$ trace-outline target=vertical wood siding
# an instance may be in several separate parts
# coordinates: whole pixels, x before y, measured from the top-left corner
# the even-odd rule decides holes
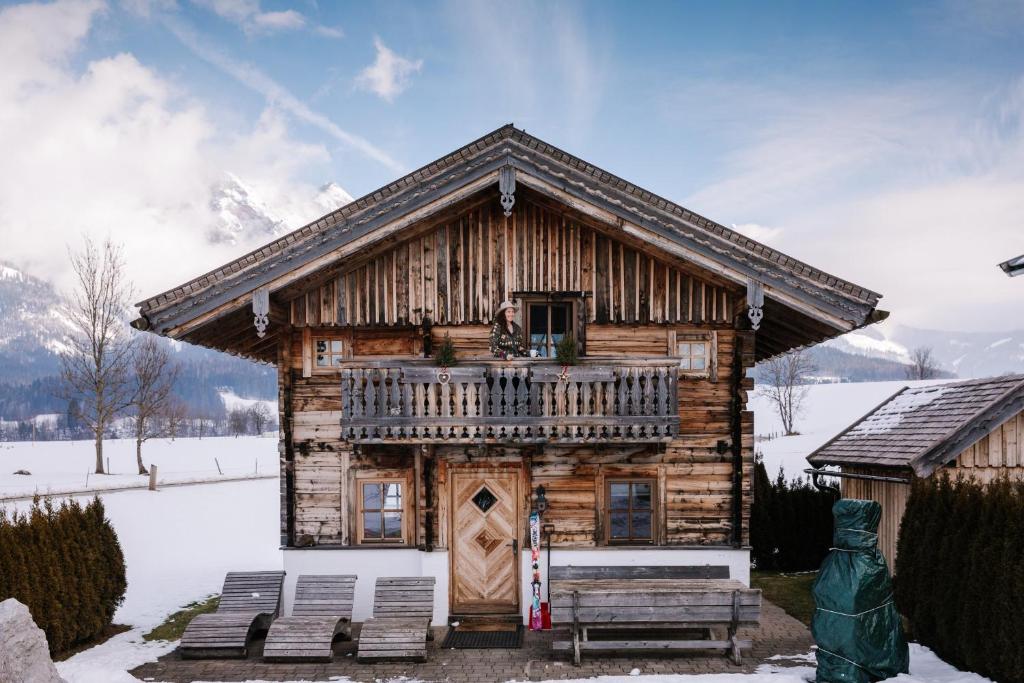
[[[671,264],[607,236],[546,207],[525,200],[517,204],[512,217],[505,218],[496,203],[485,204],[427,232],[362,261],[323,284],[310,289],[290,302],[291,323],[300,326],[331,325],[388,325],[417,324],[427,315],[438,325],[490,322],[499,303],[518,291],[584,291],[591,294],[586,301],[588,323],[723,323],[731,321],[736,293],[696,277]]]

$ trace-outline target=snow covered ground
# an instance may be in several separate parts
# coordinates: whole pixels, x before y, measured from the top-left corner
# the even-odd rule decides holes
[[[756,449],[762,453],[768,474],[774,478],[780,467],[784,468],[787,478],[795,477],[808,467],[805,457],[879,405],[905,386],[921,386],[945,383],[951,380],[926,380],[922,381],[900,381],[811,385],[809,389],[803,414],[796,421],[798,435],[757,441]],[[750,407],[755,412],[755,435],[782,434],[781,422],[768,397],[756,389],[751,396]]]
[[[162,622],[171,613],[191,602],[219,592],[225,573],[230,570],[265,570],[282,568],[278,529],[279,489],[277,479],[258,480],[172,488],[154,492],[146,490],[102,494],[106,510],[115,528],[125,555],[128,583],[125,599],[115,616],[115,622],[134,626],[131,630],[57,665],[69,683],[117,683],[136,680],[124,671],[151,660],[174,648],[175,644],[143,643],[140,636]],[[15,504],[23,509],[28,503]]]
[[[132,439],[115,439],[104,442],[104,457],[109,458],[111,475],[88,474],[95,470],[95,453],[92,441],[8,442],[0,442],[0,498],[23,495],[117,488],[148,483],[148,478],[137,474],[135,444]],[[163,483],[207,480],[221,478],[235,478],[257,474],[274,474],[279,470],[276,434],[259,437],[209,437],[201,439],[153,439],[143,445],[143,463],[158,465],[158,480]],[[31,475],[15,475],[18,470],[29,471]]]

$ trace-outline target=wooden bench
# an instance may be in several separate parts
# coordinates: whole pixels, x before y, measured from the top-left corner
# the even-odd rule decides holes
[[[245,658],[248,653],[248,644],[255,632],[266,629],[279,613],[281,592],[285,571],[265,571],[261,572],[230,572],[226,575],[217,611],[209,614],[202,614],[194,618],[184,631],[180,646],[181,657],[185,659],[208,658]]]
[[[331,662],[333,655],[332,645],[338,635],[350,635],[356,575],[300,575],[296,585],[295,598],[291,616],[278,618],[271,625],[265,642],[263,654],[265,660],[273,662]]]
[[[555,650],[572,650],[574,663],[579,666],[582,651],[663,651],[709,649],[721,649],[732,656],[733,663],[740,664],[741,649],[751,647],[750,640],[739,640],[736,635],[739,626],[759,623],[761,594],[730,578],[727,566],[692,567],[688,566],[611,566],[589,567],[562,566],[550,568],[551,612],[553,623],[569,625],[572,641],[554,641]],[[626,640],[590,640],[592,631],[651,630],[655,629],[700,629],[705,631],[705,639],[682,640],[646,639],[638,632],[639,637]],[[727,640],[713,640],[711,630],[715,627],[724,627],[727,631]]]
[[[363,623],[359,637],[357,657],[358,662],[406,660],[426,662],[426,644],[431,635],[430,626],[433,615],[435,577],[381,577],[376,580],[373,618]]]

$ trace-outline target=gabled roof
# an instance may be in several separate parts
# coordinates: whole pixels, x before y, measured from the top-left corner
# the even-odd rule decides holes
[[[273,293],[326,264],[346,258],[349,252],[369,247],[391,231],[433,214],[457,200],[496,184],[500,168],[514,166],[518,183],[585,212],[612,230],[620,230],[745,286],[752,279],[764,284],[766,324],[776,303],[800,312],[814,322],[797,344],[792,338],[772,344],[765,337],[760,357],[825,339],[878,320],[887,314],[874,310],[881,295],[796,260],[590,164],[511,126],[507,125],[248,254],[170,290],[140,302],[139,328],[185,340],[190,330],[213,319],[241,311],[250,292],[265,286]]]
[[[806,458],[815,467],[827,465],[853,465],[904,468],[909,467],[919,476],[929,476],[1009,418],[1024,409],[1024,374],[961,382],[904,388]]]

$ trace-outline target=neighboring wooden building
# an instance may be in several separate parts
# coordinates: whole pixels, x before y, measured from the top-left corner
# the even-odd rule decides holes
[[[838,465],[843,497],[875,500],[883,506],[878,543],[892,570],[894,566],[899,528],[914,477],[929,477],[945,471],[952,476],[969,476],[985,482],[1001,476],[1023,478],[1024,472],[1024,375],[1015,375],[961,382],[904,388],[809,456],[808,461],[816,468]]]
[[[880,319],[878,294],[815,269],[629,183],[508,125],[248,255],[140,304],[137,328],[276,365],[279,371],[282,542],[289,594],[300,571],[359,573],[355,619],[366,617],[374,578],[380,574],[437,577],[437,619],[469,613],[526,613],[530,582],[527,518],[543,486],[553,564],[730,565],[733,577],[747,581],[753,415],[747,410],[748,368],[761,359],[842,334]],[[514,299],[538,359],[496,360],[487,351],[492,318],[503,299]],[[580,364],[564,370],[550,358],[552,346],[564,334],[574,335]],[[429,356],[447,334],[453,340],[460,362],[442,374]]]

